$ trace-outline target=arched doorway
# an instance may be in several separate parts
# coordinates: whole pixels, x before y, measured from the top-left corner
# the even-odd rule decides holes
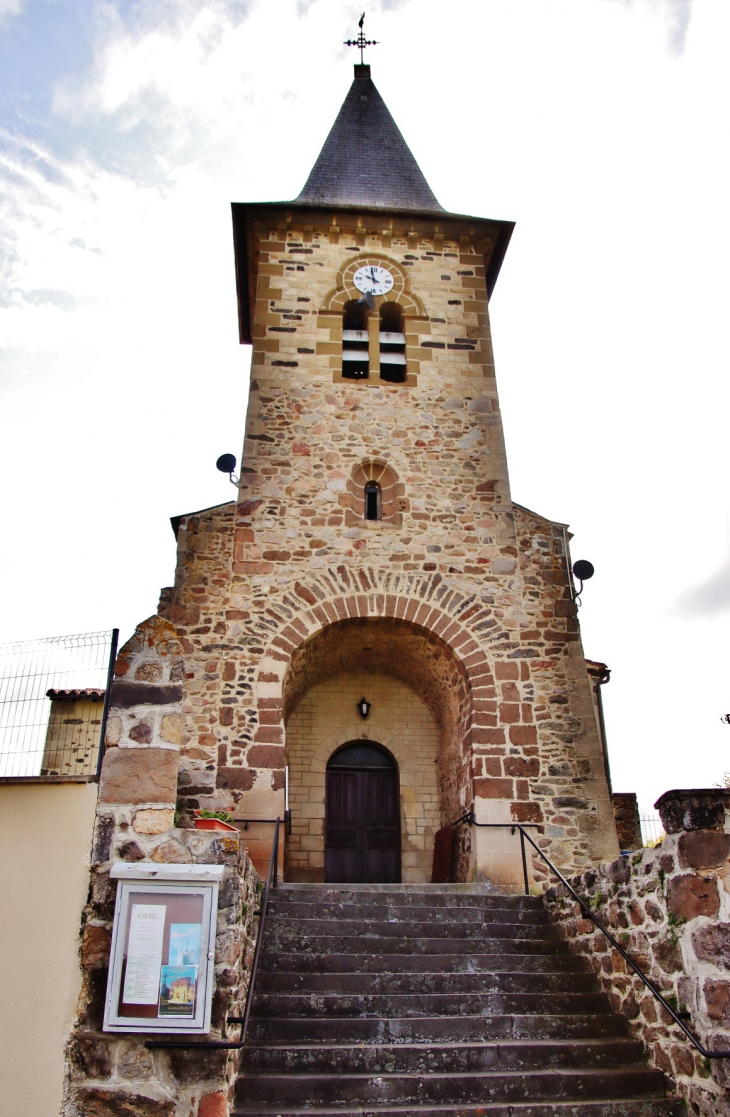
[[[347,743],[335,752],[328,762],[326,776],[325,821],[325,881],[332,883],[397,883],[401,880],[399,777],[396,762],[390,753],[381,746],[368,740],[357,740]]]

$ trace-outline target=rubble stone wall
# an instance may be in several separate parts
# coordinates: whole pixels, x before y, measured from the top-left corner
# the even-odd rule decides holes
[[[633,793],[613,793],[612,797],[613,801],[618,841],[621,851],[628,851],[640,849],[643,847],[639,809],[637,795]]]
[[[708,1051],[730,1050],[730,794],[713,790],[668,792],[657,803],[667,836],[656,848],[644,849],[570,879],[570,883],[682,1018]],[[730,1113],[730,1059],[707,1059],[698,1053],[661,1006],[564,889],[561,885],[548,889],[545,899],[549,913],[574,952],[587,956],[614,1008],[628,1018],[632,1032],[642,1041],[653,1063],[673,1078],[678,1093],[687,1100],[688,1112],[696,1117],[727,1117]]]
[[[67,1068],[63,1117],[226,1117],[229,1110],[229,1092],[238,1065],[234,1051],[147,1050],[145,1040],[164,1036],[105,1033],[102,1029],[117,884],[108,876],[114,861],[213,864],[225,866],[219,890],[211,1035],[199,1039],[226,1037],[228,1015],[238,1015],[243,1008],[255,937],[258,878],[238,834],[184,829],[176,826],[175,815],[184,659],[176,630],[166,621],[156,616],[140,625],[132,639],[120,650],[112,692],[93,841],[89,897],[82,918],[80,957],[82,977],[77,1019],[67,1050]],[[230,1039],[239,1036],[235,1025]]]

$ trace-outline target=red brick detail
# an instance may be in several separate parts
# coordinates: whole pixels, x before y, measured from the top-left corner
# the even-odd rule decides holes
[[[198,1106],[197,1117],[228,1117],[229,1110],[226,1095],[223,1093],[218,1092],[205,1095],[201,1098]]]
[[[543,821],[543,816],[541,808],[536,802],[512,802],[510,809],[512,818],[515,822],[525,822],[539,823]]]
[[[265,745],[254,744],[248,750],[246,759],[251,768],[283,768],[285,765],[285,750],[283,746]]]
[[[510,727],[509,734],[511,743],[517,746],[532,745],[537,743],[537,731],[535,725],[514,725]]]
[[[537,758],[527,759],[516,757],[507,757],[504,761],[504,770],[506,775],[518,777],[537,777],[539,774],[539,761]]]
[[[472,728],[472,742],[475,744],[480,744],[505,745],[505,733],[504,729]]]
[[[254,740],[258,742],[274,743],[279,744],[283,742],[283,729],[279,726],[262,726],[255,732]]]
[[[502,778],[482,778],[474,780],[474,789],[475,797],[483,798],[504,799],[513,799],[513,780]]]

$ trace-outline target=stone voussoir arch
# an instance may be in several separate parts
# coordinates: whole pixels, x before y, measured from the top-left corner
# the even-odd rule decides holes
[[[320,308],[322,312],[342,312],[347,302],[360,297],[360,293],[353,284],[352,278],[359,267],[370,264],[385,267],[394,275],[394,285],[390,292],[382,298],[384,302],[397,302],[407,318],[426,318],[427,314],[425,306],[421,299],[411,291],[410,280],[407,270],[398,261],[382,253],[363,252],[347,260],[336,276],[336,286],[327,292]]]
[[[381,511],[380,522],[399,527],[402,522],[402,514],[404,510],[405,488],[393,466],[382,457],[371,457],[356,463],[352,468],[346,490],[346,521],[349,526],[354,526],[364,521],[365,487],[370,480],[376,482],[380,489]]]
[[[279,740],[283,745],[285,725],[284,687],[287,670],[295,654],[308,640],[342,621],[385,618],[404,622],[446,646],[463,679],[469,710],[465,726],[465,746],[478,738],[480,730],[490,725],[489,716],[481,711],[486,701],[494,698],[494,679],[491,662],[479,640],[463,620],[456,619],[449,610],[457,611],[464,603],[464,596],[455,591],[447,591],[444,602],[438,605],[409,593],[387,592],[368,578],[365,571],[360,571],[361,592],[354,585],[351,592],[334,592],[325,580],[294,584],[296,613],[292,610],[290,618],[281,618],[265,649],[258,668],[256,706],[261,704],[260,691],[267,711],[267,732],[274,730],[272,713],[278,709]],[[477,624],[486,614],[475,602],[467,612],[472,623]]]
[[[380,728],[364,730],[362,724],[353,721],[330,734],[314,747],[310,761],[309,769],[311,773],[323,774],[332,755],[342,746],[352,741],[366,739],[382,746],[390,751],[400,767],[403,760],[411,760],[412,754],[410,746],[393,731]]]

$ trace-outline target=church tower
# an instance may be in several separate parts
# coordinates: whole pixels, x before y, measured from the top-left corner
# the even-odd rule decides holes
[[[512,232],[512,223],[449,213],[438,203],[371,79],[369,66],[362,64],[299,198],[289,202],[233,205],[240,340],[252,346],[251,384],[238,501],[177,518],[178,562],[175,588],[164,592],[161,611],[182,637],[186,668],[179,791],[183,808],[228,808],[246,822],[250,852],[264,861],[270,848],[270,820],[291,810],[283,857],[286,881],[429,881],[437,832],[452,842],[451,879],[488,881],[501,889],[523,886],[519,842],[505,823],[529,823],[556,864],[569,871],[618,855],[607,767],[573,600],[566,528],[512,502],[490,334],[489,303]],[[547,879],[538,864],[529,867],[534,886]]]

